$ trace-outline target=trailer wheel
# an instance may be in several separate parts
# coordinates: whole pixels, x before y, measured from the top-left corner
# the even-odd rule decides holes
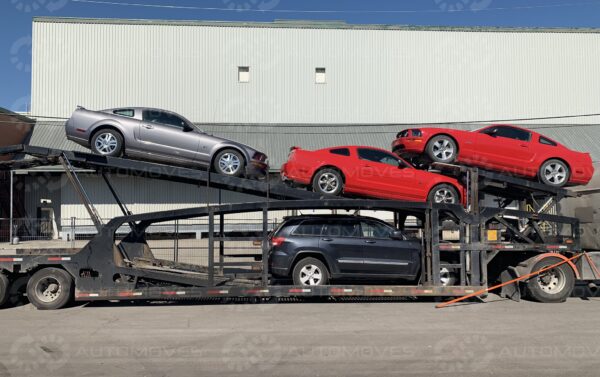
[[[0,272],[0,306],[4,305],[8,299],[9,295],[8,291],[9,285],[9,281],[8,277],[4,274]]]
[[[62,269],[54,268],[45,268],[36,272],[30,279],[27,285],[27,293],[29,301],[38,309],[43,310],[48,310],[59,309],[67,305],[71,301],[73,290],[73,280],[70,274]]]
[[[533,277],[526,282],[526,292],[528,297],[539,302],[548,303],[553,303],[564,302],[570,296],[575,284],[575,277],[572,269],[568,264],[563,264]],[[533,267],[532,272],[538,271],[544,268],[552,265],[561,262],[561,259],[551,257],[538,261]]]
[[[311,257],[307,257],[297,262],[293,270],[293,281],[295,285],[304,286],[314,286],[327,285],[329,278],[329,273],[326,266],[319,260]]]

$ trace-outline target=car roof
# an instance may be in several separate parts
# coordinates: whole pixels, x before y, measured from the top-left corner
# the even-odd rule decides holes
[[[376,150],[386,152],[392,154],[391,152],[382,148],[364,145],[343,145],[341,146],[336,146],[319,149],[319,151],[326,151],[334,149],[345,149],[343,148],[351,149],[355,149],[360,148]]]
[[[349,215],[343,214],[345,215],[323,214],[306,214],[308,215],[287,216],[283,218],[285,222],[286,221],[309,220],[314,219],[323,220],[332,219],[355,220],[359,219],[360,220],[372,220],[382,222],[382,220],[375,218],[366,216],[354,215]]]

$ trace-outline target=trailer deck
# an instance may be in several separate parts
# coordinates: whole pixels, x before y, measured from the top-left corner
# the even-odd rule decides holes
[[[96,226],[98,233],[79,252],[62,254],[51,250],[41,252],[0,257],[0,289],[16,277],[27,276],[36,281],[38,272],[53,271],[55,281],[72,279],[74,300],[132,300],[197,299],[211,297],[275,297],[352,296],[356,297],[393,296],[459,296],[475,292],[489,286],[490,269],[501,268],[498,274],[511,266],[531,271],[534,264],[545,258],[564,258],[580,251],[579,236],[579,223],[577,219],[547,213],[548,201],[556,202],[569,195],[568,191],[517,178],[470,168],[451,166],[436,166],[440,171],[457,176],[467,182],[468,206],[367,199],[320,198],[312,192],[273,183],[221,176],[215,173],[122,158],[105,157],[92,154],[19,145],[0,149],[0,154],[29,155],[35,158],[28,160],[16,158],[11,162],[1,164],[6,169],[44,164],[61,164]],[[303,209],[377,210],[393,212],[397,228],[401,229],[409,215],[417,219],[423,247],[421,277],[418,282],[405,282],[401,284],[351,284],[320,286],[293,286],[279,283],[270,276],[268,263],[269,241],[268,217],[270,211]],[[107,172],[117,172],[247,193],[265,198],[260,202],[211,206],[133,215],[112,186]],[[146,231],[151,224],[191,218],[208,218],[208,263],[205,267],[156,258],[147,242]],[[123,214],[103,225],[92,202],[78,178],[76,168],[93,169],[103,176]],[[223,217],[233,213],[259,212],[263,218],[261,234],[249,234],[242,237],[227,236],[222,230]],[[254,255],[256,262],[225,261],[223,257],[226,242],[240,240],[261,242],[262,250]],[[440,275],[441,269],[452,270],[458,277],[455,286],[443,286]],[[506,206],[515,200],[528,202],[533,211],[510,209]],[[482,206],[486,194],[500,198],[497,207]],[[124,226],[130,231],[120,240],[116,232]],[[444,240],[444,232],[453,232],[459,236],[453,240]],[[247,269],[242,273],[226,273],[232,267]],[[56,304],[37,304],[44,308],[56,308]],[[579,278],[577,269],[573,264],[573,273]]]

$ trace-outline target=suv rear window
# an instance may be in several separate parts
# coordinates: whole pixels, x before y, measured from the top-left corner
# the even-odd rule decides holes
[[[293,235],[297,235],[312,236],[320,235],[323,225],[322,221],[308,220],[310,221],[305,221],[299,224],[293,232]]]
[[[334,221],[329,221],[325,224],[325,228],[323,230],[323,235],[334,237],[360,237],[360,227],[358,221],[354,221],[346,220],[337,221],[333,220]]]

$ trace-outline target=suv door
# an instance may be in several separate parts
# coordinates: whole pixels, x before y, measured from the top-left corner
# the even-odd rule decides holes
[[[364,246],[364,271],[369,274],[386,275],[399,275],[411,277],[415,275],[419,263],[420,249],[421,247],[419,241],[401,240],[397,240],[390,238],[394,228],[376,221],[368,220],[361,220],[361,241]]]
[[[143,110],[143,120],[140,125],[139,139],[141,144],[146,152],[183,160],[196,160],[198,156],[198,151],[199,145],[198,134],[189,130],[187,123],[184,119],[172,113],[154,110]]]
[[[363,271],[363,255],[362,246],[359,241],[360,231],[360,226],[358,221],[347,219],[333,219],[325,221],[319,244],[319,248],[331,258],[329,259],[335,263],[339,272],[343,274],[355,273],[359,273]]]

